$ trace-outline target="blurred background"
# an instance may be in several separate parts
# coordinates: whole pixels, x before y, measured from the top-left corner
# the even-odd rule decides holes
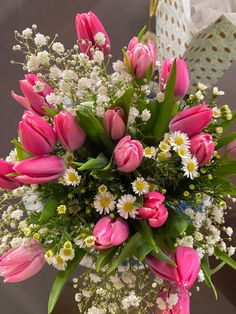
[[[11,98],[10,93],[12,89],[19,93],[18,81],[23,75],[21,66],[9,64],[11,59],[20,60],[20,55],[11,50],[14,43],[14,30],[20,31],[34,24],[38,24],[38,31],[45,35],[53,36],[56,32],[60,35],[59,40],[63,42],[68,49],[76,42],[76,33],[74,23],[75,13],[92,10],[101,19],[111,38],[113,59],[122,58],[121,48],[127,44],[130,38],[140,30],[148,21],[148,14],[149,0],[75,0],[0,0],[0,104],[0,140],[1,156],[5,157],[12,148],[11,141],[17,135],[17,128],[23,112],[23,108]],[[47,299],[55,273],[51,268],[45,267],[37,276],[25,282],[13,285],[0,283],[0,314],[47,314]],[[213,278],[220,292],[218,303],[214,299],[213,293],[202,285],[199,293],[193,290],[191,314],[220,314],[224,313],[231,314],[236,314],[236,296],[235,291],[236,273],[227,267]],[[235,81],[236,63],[234,63],[217,84],[220,89],[225,91],[225,96],[220,97],[220,103],[227,103],[236,108],[236,85]],[[77,313],[76,304],[74,300],[74,291],[69,282],[54,313],[61,314],[67,312],[71,314]],[[236,212],[234,208],[227,219],[236,231]]]

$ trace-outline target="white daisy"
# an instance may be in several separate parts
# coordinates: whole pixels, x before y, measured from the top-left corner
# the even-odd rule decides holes
[[[149,185],[147,181],[144,180],[144,178],[141,177],[137,178],[133,183],[132,181],[132,185],[134,193],[140,195],[148,193],[149,189]]]
[[[91,247],[95,244],[96,238],[97,237],[92,236],[88,236],[88,237],[84,239],[84,242],[87,247]]]
[[[109,191],[105,191],[107,192],[99,193],[95,196],[94,202],[94,206],[97,212],[98,212],[101,214],[105,213],[108,214],[109,212],[114,210],[116,203],[115,198]]]
[[[179,146],[177,151],[179,156],[182,158],[187,158],[191,157],[191,155],[188,147],[184,145],[180,146]]]
[[[75,254],[75,252],[70,241],[67,241],[64,245],[62,249],[60,250],[59,254],[65,261],[72,260],[74,258]]]
[[[222,112],[221,111],[218,107],[214,107],[213,109],[212,107],[213,117],[216,118],[220,118],[222,116]]]
[[[138,212],[138,207],[135,205],[136,197],[130,194],[126,194],[128,195],[124,195],[119,199],[117,204],[118,212],[122,218],[128,219],[128,217],[135,218]]]
[[[199,82],[198,84],[198,88],[200,91],[204,91],[208,88],[207,85],[204,84]]]
[[[74,186],[74,187],[79,185],[81,180],[81,176],[79,175],[78,174],[76,170],[71,167],[67,169],[66,170],[63,176],[64,185],[70,186],[70,185]]]
[[[221,96],[225,94],[225,92],[223,91],[221,91],[217,88],[219,87],[214,87],[213,90],[213,95],[216,96]]]
[[[156,148],[153,146],[149,147],[144,148],[143,153],[144,153],[144,157],[148,158],[152,158],[155,157],[156,153]]]
[[[53,259],[54,255],[52,250],[48,250],[45,254],[44,257],[47,263],[50,265],[53,263]]]
[[[167,159],[171,157],[171,153],[169,152],[162,152],[164,151],[160,152],[157,154],[157,160],[161,162],[166,160]]]
[[[161,151],[166,152],[170,151],[171,147],[166,141],[161,141],[159,145],[159,147]]]
[[[67,151],[62,157],[62,158],[67,165],[69,165],[73,162],[74,158],[74,156],[73,152]]]
[[[57,255],[53,257],[52,260],[52,265],[58,270],[62,270],[64,271],[66,269],[67,265],[66,261],[61,257],[63,256]]]
[[[189,178],[193,179],[198,176],[198,163],[196,157],[188,157],[190,158],[183,159],[182,162],[183,165],[182,170],[184,171],[184,175]]]
[[[188,147],[189,147],[190,143],[190,141],[188,135],[179,131],[174,131],[176,132],[171,133],[169,140],[170,144],[176,152],[179,149],[177,148],[184,145]]]

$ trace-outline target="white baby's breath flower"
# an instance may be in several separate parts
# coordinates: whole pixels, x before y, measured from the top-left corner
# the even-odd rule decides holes
[[[135,120],[139,115],[139,110],[137,108],[133,107],[130,108],[129,117],[129,123],[132,124],[136,121]]]
[[[56,66],[52,66],[51,68],[50,66],[50,71],[49,75],[50,79],[60,79],[62,76],[62,71]]]
[[[222,112],[221,111],[218,107],[214,107],[213,109],[212,107],[213,117],[216,118],[220,118],[222,116]]]
[[[169,295],[168,300],[168,305],[169,309],[172,309],[174,305],[175,306],[178,302],[179,298],[177,293],[173,294],[173,293]]]
[[[204,84],[199,82],[198,84],[198,88],[200,91],[204,91],[208,88],[207,85]]]
[[[126,219],[128,219],[128,217],[135,218],[138,213],[138,208],[135,204],[136,200],[136,197],[130,194],[125,194],[127,195],[124,195],[119,199],[117,204],[118,212],[120,216]]]
[[[204,99],[204,95],[201,90],[198,90],[195,95],[198,100],[198,101],[202,101]]]
[[[229,256],[233,256],[235,254],[236,248],[232,246],[228,247],[228,254]]]
[[[161,103],[163,102],[165,98],[165,94],[161,92],[160,92],[158,93],[157,93],[156,98],[160,104]]]
[[[11,213],[11,218],[16,220],[19,221],[23,215],[23,211],[19,209],[16,210]]]
[[[41,81],[36,81],[34,87],[33,85],[33,90],[37,93],[39,93],[43,91],[45,87],[45,83]]]
[[[164,298],[158,297],[157,297],[156,301],[158,309],[162,311],[165,311],[167,309],[166,302],[162,299]]]
[[[105,311],[94,306],[90,307],[92,308],[89,308],[86,314],[105,314],[106,312]]]
[[[225,231],[227,235],[231,237],[233,234],[233,229],[231,227],[227,227]]]
[[[132,187],[135,194],[142,195],[148,193],[149,189],[149,185],[147,181],[144,180],[144,178],[140,177],[138,178],[133,182],[132,183]]]
[[[63,98],[59,95],[57,95],[54,93],[50,93],[50,94],[46,96],[46,99],[49,104],[56,105],[61,104],[63,102]]]
[[[103,46],[105,44],[106,38],[104,34],[105,33],[99,32],[95,34],[94,39],[96,43],[100,46]]]
[[[28,28],[26,28],[26,29],[22,31],[22,35],[25,39],[29,39],[32,35],[33,33],[32,29]]]
[[[77,81],[78,79],[78,75],[72,70],[64,70],[62,74],[62,76],[63,80],[68,81]]]
[[[153,146],[149,147],[144,148],[143,152],[144,156],[144,157],[149,158],[155,158],[156,154],[156,148]]]
[[[119,60],[115,62],[113,62],[113,68],[115,72],[121,72],[126,71],[126,68],[124,62],[120,60]]]
[[[98,275],[94,273],[90,273],[90,275],[89,276],[91,281],[95,283],[101,282],[102,281],[101,277],[98,276]]]
[[[225,92],[224,91],[220,91],[218,87],[214,87],[213,90],[213,96],[221,96],[225,94]]]
[[[59,42],[55,42],[54,44],[53,42],[52,49],[53,50],[58,54],[63,54],[65,50],[64,46],[63,44]]]
[[[95,196],[94,203],[93,203],[96,210],[98,212],[101,214],[105,214],[104,213],[108,214],[109,212],[114,210],[116,203],[115,198],[109,191],[105,191],[107,192],[99,193]]]
[[[96,50],[93,54],[93,58],[96,63],[101,64],[104,60],[104,55],[102,51],[100,51]]]
[[[66,170],[63,176],[63,179],[65,183],[64,184],[68,186],[74,186],[74,187],[79,185],[81,180],[81,177],[76,170],[71,167],[67,169]]]
[[[198,175],[198,163],[196,157],[190,157],[188,158],[182,159],[182,163],[183,165],[182,170],[184,171],[184,175],[189,178],[193,179],[197,177]]]
[[[43,46],[47,44],[47,42],[46,38],[43,34],[37,33],[35,36],[34,40],[35,44],[39,47]]]
[[[105,113],[105,108],[102,106],[97,106],[96,109],[96,115],[99,117],[103,118]]]
[[[183,145],[189,148],[190,142],[188,135],[179,131],[176,131],[172,133],[171,132],[169,140],[170,144],[176,152],[180,146],[182,147]]]
[[[39,64],[44,65],[49,65],[50,60],[49,53],[45,50],[37,53],[37,57]]]
[[[6,158],[6,161],[10,162],[15,163],[19,161],[18,158],[16,149],[12,149],[14,150],[11,150],[9,154]]]
[[[31,72],[37,70],[40,64],[40,60],[39,60],[38,56],[32,55],[31,54],[28,58],[26,66],[28,71]]]
[[[150,119],[151,115],[151,114],[150,110],[146,109],[144,109],[141,114],[141,117],[142,121],[146,122]]]

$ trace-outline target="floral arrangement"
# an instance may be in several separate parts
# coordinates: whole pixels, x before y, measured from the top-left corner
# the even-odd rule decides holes
[[[75,297],[80,313],[96,314],[113,313],[150,313],[163,314],[190,313],[189,290],[197,279],[212,288],[217,299],[217,292],[212,280],[213,274],[227,264],[236,270],[236,263],[231,256],[235,254],[235,248],[230,243],[233,231],[230,226],[225,226],[225,216],[230,208],[225,202],[229,200],[235,201],[236,187],[227,179],[236,173],[236,133],[222,135],[236,118],[227,105],[217,106],[216,98],[224,93],[214,86],[208,105],[203,101],[208,87],[199,83],[196,93],[188,95],[189,77],[186,63],[180,58],[158,62],[158,50],[155,45],[154,36],[144,28],[137,37],[133,37],[123,52],[124,58],[113,63],[113,72],[109,71],[111,43],[102,23],[93,13],[76,14],[78,41],[72,49],[66,50],[63,44],[57,41],[57,34],[53,39],[38,32],[36,24],[15,35],[17,43],[12,50],[23,52],[25,58],[23,62],[11,61],[22,65],[27,74],[19,83],[23,96],[12,92],[13,98],[25,108],[19,127],[18,137],[11,142],[16,146],[7,158],[0,160],[1,213],[0,232],[0,275],[9,283],[25,280],[40,271],[46,262],[58,270],[49,298],[48,313],[52,313],[64,284],[85,257],[88,268],[80,279],[73,278],[73,287],[78,290]],[[218,262],[215,268],[210,267],[209,257],[215,257]],[[78,280],[85,284],[78,289]]]

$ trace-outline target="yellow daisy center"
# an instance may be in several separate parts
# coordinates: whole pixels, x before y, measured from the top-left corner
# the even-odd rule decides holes
[[[146,155],[152,155],[152,153],[153,153],[151,148],[149,147],[147,147],[147,149],[146,147],[144,151]]]
[[[108,207],[110,203],[110,199],[106,197],[105,197],[101,199],[100,202],[101,206],[104,207]]]
[[[134,204],[131,202],[126,202],[123,207],[123,209],[127,212],[131,212],[134,208]]]
[[[136,182],[136,189],[140,191],[144,190],[145,186],[145,183],[142,181],[138,181],[140,182]]]
[[[57,256],[56,259],[57,264],[60,265],[64,264],[64,261],[61,256]]]
[[[63,254],[66,256],[71,256],[72,250],[73,249],[65,248],[63,250]]]
[[[166,154],[164,152],[160,152],[158,155],[158,160],[161,161],[165,161],[167,158]]]
[[[183,138],[179,137],[176,137],[175,140],[175,144],[180,146],[181,145],[185,144],[184,143],[184,142]]]
[[[195,170],[195,164],[194,163],[190,161],[187,166],[188,170],[191,172]]]
[[[73,173],[70,173],[69,176],[69,181],[71,182],[75,182],[79,179],[78,178],[77,174]]]

